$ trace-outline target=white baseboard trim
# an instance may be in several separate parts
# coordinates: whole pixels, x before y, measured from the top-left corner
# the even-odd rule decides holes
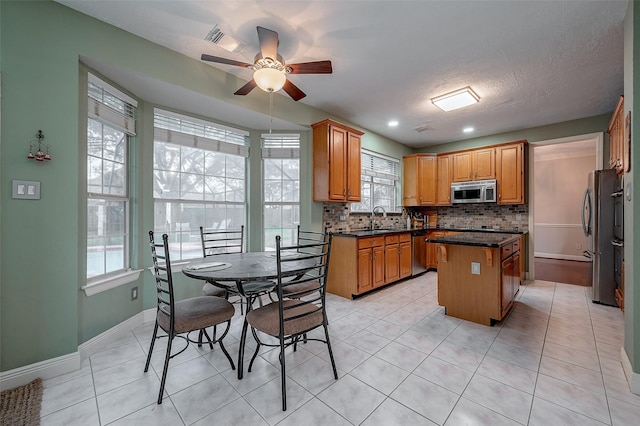
[[[87,359],[92,355],[98,352],[137,327],[143,324],[144,320],[144,312],[141,312],[106,331],[82,344],[78,346],[78,350],[81,360]]]
[[[633,371],[632,365],[624,348],[625,347],[621,347],[621,359],[625,375],[630,388],[631,392],[637,395],[640,395],[640,374]]]
[[[81,361],[80,356],[78,352],[69,354],[10,370],[0,373],[0,390],[5,390],[14,388],[28,383],[37,378],[44,380],[48,379],[80,369]]]
[[[0,372],[0,390],[5,390],[14,388],[28,383],[37,378],[45,380],[80,369],[82,360],[86,359],[103,349],[127,333],[146,322],[150,322],[155,321],[156,308],[152,308],[139,313],[84,343],[78,346],[78,350],[76,352],[3,372]]]
[[[591,260],[586,258],[585,256],[579,255],[557,254],[553,253],[549,253],[535,252],[533,257],[547,258],[551,259],[566,260],[586,262],[590,262]]]

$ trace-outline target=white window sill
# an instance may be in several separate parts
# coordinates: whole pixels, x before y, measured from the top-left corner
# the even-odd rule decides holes
[[[94,281],[80,288],[85,292],[86,296],[91,296],[117,287],[137,280],[143,270],[130,270],[117,275]]]

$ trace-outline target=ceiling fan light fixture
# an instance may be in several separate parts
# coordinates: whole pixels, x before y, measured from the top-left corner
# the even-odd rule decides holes
[[[258,87],[264,91],[269,92],[275,92],[280,90],[284,85],[286,81],[286,76],[283,71],[274,68],[270,68],[266,67],[255,70],[253,77]]]
[[[434,105],[446,112],[468,106],[479,102],[480,98],[468,85],[467,87],[430,99]]]

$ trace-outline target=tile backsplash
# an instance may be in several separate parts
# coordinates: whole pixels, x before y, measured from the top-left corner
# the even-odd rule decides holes
[[[528,205],[466,204],[452,206],[428,208],[430,214],[437,210],[437,218],[430,216],[430,227],[483,229],[482,228],[494,229],[528,231],[529,212]],[[346,232],[362,230],[370,227],[371,214],[362,213],[351,213],[350,208],[350,203],[332,203],[324,202],[323,207],[323,223],[331,232]],[[392,213],[384,217],[379,212],[375,217],[376,228],[406,228],[407,210],[425,213],[425,209],[409,208],[400,213]]]

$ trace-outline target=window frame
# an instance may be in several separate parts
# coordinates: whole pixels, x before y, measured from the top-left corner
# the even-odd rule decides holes
[[[135,135],[137,101],[105,82],[90,73],[87,73],[87,104],[85,142],[85,162],[86,172],[84,178],[85,193],[84,210],[87,219],[84,226],[85,242],[85,285],[81,287],[89,296],[134,280],[139,276],[140,270],[134,272],[131,268],[131,238],[133,227],[131,220],[132,197],[131,190],[131,166],[132,157],[131,153],[132,141]],[[109,271],[107,267],[106,242],[103,242],[102,265],[104,272],[89,276],[89,241],[97,238],[108,239],[110,235],[98,236],[90,236],[89,229],[89,213],[90,203],[95,200],[100,200],[106,203],[115,201],[124,203],[123,226],[123,233],[115,235],[122,238],[122,267]],[[98,158],[101,162],[115,160],[105,156],[105,148],[104,130],[107,126],[109,130],[122,133],[125,145],[121,163],[125,174],[123,183],[124,195],[118,195],[104,193],[104,182],[100,183],[102,192],[90,191],[90,182],[89,163],[91,158]],[[89,140],[90,119],[101,125],[101,151],[99,157],[89,149]],[[108,224],[108,218],[103,216],[99,219]],[[104,168],[101,168],[101,179],[104,178]]]
[[[202,256],[200,241],[199,226],[207,226],[206,213],[211,210],[211,206],[225,205],[225,217],[229,218],[229,212],[240,206],[243,212],[241,223],[237,227],[244,225],[246,230],[248,209],[248,161],[249,147],[248,142],[249,132],[221,125],[214,122],[155,108],[154,112],[153,165],[153,203],[154,217],[153,229],[157,232],[167,233],[176,239],[169,244],[175,264],[185,263]],[[206,161],[207,153],[213,153],[225,156],[225,174],[222,178],[226,184],[228,179],[234,179],[227,174],[227,156],[242,158],[242,201],[235,201],[221,200],[206,197],[206,182],[208,177],[218,179],[222,177],[207,173]],[[170,204],[182,212],[188,208],[201,208],[204,221],[194,229],[190,226],[188,230],[166,230],[162,224],[156,223],[156,210],[160,204]],[[177,171],[156,168],[156,147],[159,142],[180,149]],[[177,196],[163,198],[157,196],[156,185],[156,172],[176,173],[178,181]],[[201,198],[188,198],[184,196],[182,184],[184,176],[193,175],[201,178],[203,185]],[[186,149],[204,156],[201,172],[196,174],[184,169],[184,158],[183,153]],[[193,242],[197,249],[189,247],[191,242]],[[196,250],[198,255],[188,255]]]
[[[292,235],[292,239],[297,233],[297,227],[300,223],[301,217],[301,172],[300,168],[302,163],[300,157],[301,134],[297,133],[283,133],[275,134],[269,133],[261,135],[262,191],[262,221],[263,225],[262,236],[262,249],[265,251],[275,251],[275,242],[271,242],[274,247],[268,247],[269,240],[267,234],[267,227],[265,222],[267,206],[293,206],[293,211],[297,211],[297,221],[293,217],[290,228],[281,227],[280,230],[291,229]],[[297,201],[266,201],[266,161],[271,160],[296,160],[298,164],[297,189]],[[279,179],[282,185],[283,178]]]
[[[400,176],[400,160],[395,158],[378,153],[371,150],[361,149],[361,199],[368,197],[371,205],[366,208],[357,208],[364,205],[363,200],[359,203],[351,203],[351,212],[369,214],[375,206],[380,205],[386,208],[387,213],[402,213],[402,206],[399,199],[401,181]],[[393,195],[393,209],[389,208],[385,203],[381,204],[375,200],[375,186],[382,186],[390,188]],[[377,171],[373,165],[373,161],[386,161],[391,171],[389,172],[383,172]],[[393,181],[393,185],[389,185],[379,182],[375,182],[376,179],[385,179]],[[369,191],[365,190],[365,185],[369,185]]]

